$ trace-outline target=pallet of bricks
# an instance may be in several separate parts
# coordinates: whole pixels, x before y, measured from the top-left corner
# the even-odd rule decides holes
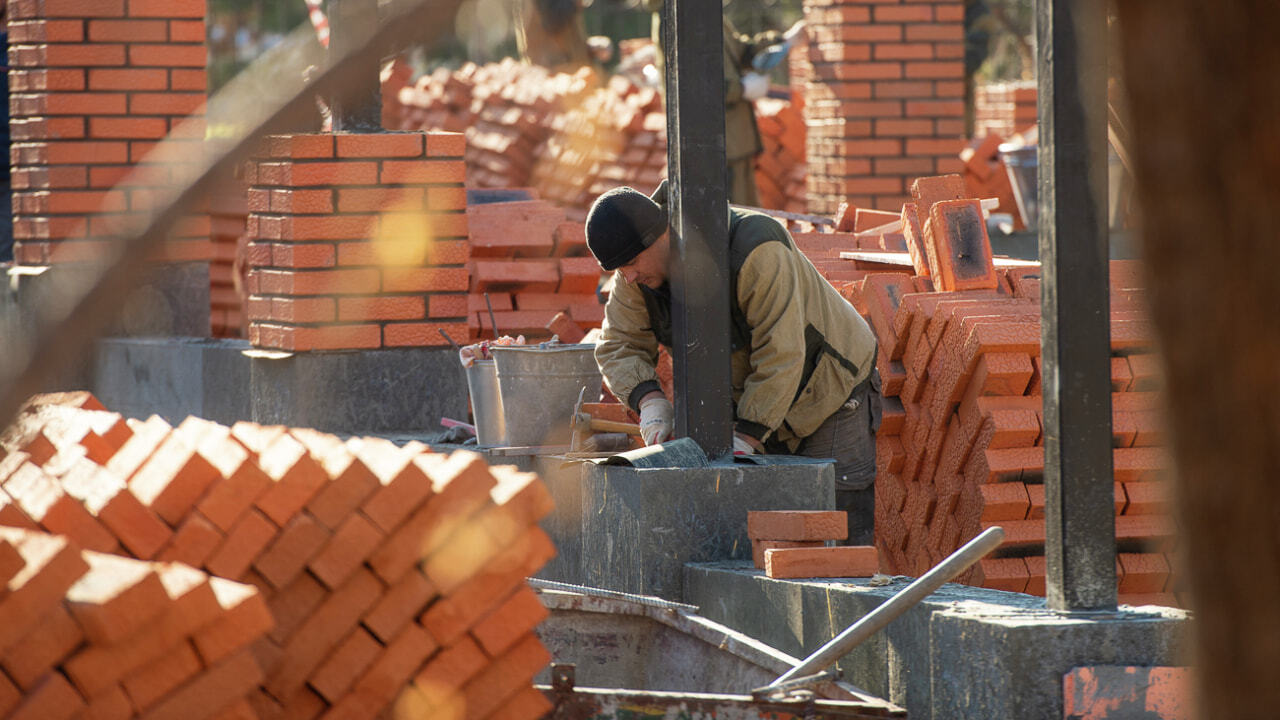
[[[884,415],[877,439],[876,543],[890,571],[918,576],[990,525],[1001,525],[1007,533],[1004,545],[960,579],[974,585],[1043,595],[1045,591],[1043,449],[1040,355],[1040,284],[1038,264],[998,268],[993,261],[979,200],[966,198],[959,175],[917,179],[911,187],[915,202],[904,205],[902,219],[914,273],[873,273],[847,287],[846,295],[870,321],[879,339],[878,367],[883,381]],[[1136,262],[1112,261],[1110,283],[1115,522],[1118,553],[1116,570],[1121,603],[1178,604],[1170,577],[1171,531],[1162,475],[1168,464],[1156,409],[1156,365]]]
[[[0,574],[7,585],[0,597],[0,716],[25,719],[116,718],[240,720],[282,718],[538,718],[551,707],[530,681],[550,660],[532,630],[547,614],[526,581],[555,551],[536,521],[550,510],[550,497],[537,476],[486,465],[476,453],[435,454],[414,442],[401,447],[377,438],[340,438],[309,430],[239,423],[229,428],[193,417],[174,427],[156,416],[138,422],[107,411],[87,392],[35,397],[0,438]]]

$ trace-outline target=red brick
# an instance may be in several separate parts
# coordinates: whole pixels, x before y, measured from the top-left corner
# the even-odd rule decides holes
[[[462,133],[434,131],[427,133],[426,144],[426,152],[428,157],[454,157],[461,158],[464,154],[466,148],[465,137]]]
[[[424,661],[437,650],[437,646],[423,628],[415,624],[410,624],[386,647],[385,651],[356,682],[351,692],[334,707],[335,713],[339,714],[344,710],[387,707],[395,698],[398,693],[418,671]]]
[[[97,553],[85,553],[85,559],[91,568],[67,592],[66,602],[68,608],[81,626],[90,641],[105,644],[115,643],[136,632],[171,604],[160,578],[149,563]]]
[[[846,514],[842,511],[748,511],[748,534],[752,539],[805,541],[826,540],[841,540],[847,537],[847,529]]]
[[[764,570],[764,554],[766,550],[773,549],[802,548],[814,548],[825,547],[825,541],[801,541],[767,540],[756,539],[752,541],[752,550],[753,566],[757,569]]]
[[[531,631],[548,616],[549,612],[539,599],[538,595],[527,586],[522,585],[508,598],[474,626],[471,630],[472,635],[477,639],[487,654],[493,657],[501,655],[523,636]]]
[[[174,534],[170,543],[159,554],[158,559],[165,562],[179,562],[195,567],[203,567],[206,560],[218,547],[223,542],[224,536],[218,529],[198,512],[190,513]]]
[[[376,601],[383,591],[383,584],[368,571],[360,569],[343,586],[329,595],[324,601],[301,625],[285,644],[282,662],[266,681],[264,688],[275,697],[290,697],[302,688],[305,681],[323,662],[337,644],[354,630],[359,619]]]
[[[281,589],[290,583],[329,541],[332,536],[330,532],[304,512],[300,512],[284,527],[271,544],[253,563],[256,570],[276,589]]]
[[[976,489],[981,493],[983,505],[981,517],[982,522],[994,522],[1025,519],[1028,515],[1030,504],[1027,488],[1021,482],[1005,482],[980,485]]]
[[[461,160],[391,160],[383,162],[379,178],[380,184],[431,184],[460,183],[465,180],[465,166]],[[427,145],[430,149],[430,139]]]
[[[377,187],[373,188],[339,188],[337,206],[339,212],[349,213],[354,212],[381,212],[390,210],[407,211],[424,209],[426,202],[426,189],[419,187],[392,187],[388,188]]]
[[[933,203],[925,227],[926,249],[930,251],[931,273],[937,286],[942,290],[994,289],[998,284],[991,255],[990,242],[987,236],[979,200],[943,200]]]
[[[450,696],[461,688],[487,666],[488,660],[477,644],[468,636],[462,636],[458,641],[445,648],[427,663],[413,679],[413,686],[421,692],[427,708],[439,708],[450,700]]]
[[[208,86],[207,79],[207,71],[203,69],[183,69],[175,68],[170,71],[171,82],[170,89],[176,91],[206,91]]]
[[[361,512],[384,532],[392,532],[432,494],[431,483],[426,474],[413,460],[414,454],[402,450],[389,441],[373,438],[359,438],[348,441],[348,447],[373,474],[380,485],[361,506]]]
[[[170,694],[154,707],[149,716],[183,718],[212,716],[224,708],[236,703],[261,682],[262,673],[251,652],[245,649],[215,665],[178,690]]]
[[[1013,592],[1025,592],[1028,581],[1028,571],[1025,560],[1021,558],[992,558],[988,557],[979,561],[980,572],[983,579],[981,583],[982,587]]]
[[[385,536],[368,520],[358,513],[352,513],[320,551],[307,563],[314,574],[329,587],[334,588],[342,584],[382,542]]]
[[[24,696],[22,703],[11,713],[5,716],[11,720],[46,720],[68,718],[72,717],[85,705],[84,701],[61,673],[49,673],[38,686]]]
[[[1157,593],[1163,591],[1169,580],[1170,567],[1164,555],[1156,553],[1120,553],[1116,556],[1123,569],[1123,576],[1119,583],[1118,592],[1127,594],[1132,593]]]
[[[166,42],[168,38],[168,28],[166,22],[158,20],[90,20],[88,24],[88,36],[90,41],[95,43],[110,42]]]
[[[211,572],[227,579],[239,579],[250,566],[253,561],[273,539],[278,531],[277,525],[255,509],[249,509],[226,535],[223,541],[207,560],[205,566]]]
[[[206,101],[206,96],[202,93],[170,93],[133,93],[129,99],[129,113],[136,115],[153,115],[184,116],[194,114],[203,114]]]
[[[138,498],[172,526],[178,525],[208,487],[218,476],[217,470],[185,441],[171,434],[159,446],[151,457],[129,480],[130,489]]]
[[[326,483],[328,478],[320,464],[310,457],[303,445],[288,435],[280,437],[262,451],[258,460],[259,467],[271,478],[273,484],[255,502],[256,507],[277,525],[283,527],[307,504]]]
[[[384,326],[382,345],[386,347],[424,347],[441,346],[450,344],[440,336],[441,329],[455,343],[462,344],[470,336],[466,323],[436,323],[432,324],[410,323],[398,323]]]
[[[832,577],[869,577],[879,571],[878,553],[873,546],[842,546],[822,548],[769,549],[765,553],[765,574],[771,578]]]
[[[178,43],[192,42],[197,43],[202,43],[206,41],[206,27],[203,18],[196,20],[170,20],[168,24],[170,29],[170,41]]]
[[[59,484],[29,462],[12,474],[5,484],[5,491],[28,517],[49,532],[65,535],[81,547],[102,552],[113,552],[120,549],[116,538],[74,498],[63,491]]]
[[[129,0],[128,13],[130,17],[190,18],[196,18],[203,19],[207,10],[206,0]]]
[[[1170,493],[1164,481],[1137,481],[1123,483],[1123,489],[1128,501],[1124,513],[1128,515],[1167,515],[1171,510]]]
[[[79,625],[63,605],[55,603],[39,622],[29,628],[29,632],[0,655],[0,664],[21,690],[30,691],[52,669],[72,653],[83,641],[84,635]],[[6,694],[0,689],[0,700]]]
[[[355,631],[337,646],[331,655],[315,672],[308,681],[309,685],[330,703],[336,703],[345,697],[353,684],[378,657],[383,652],[383,645],[362,628],[358,627]]]
[[[252,586],[214,577],[209,580],[222,612],[216,621],[201,628],[193,635],[192,640],[205,665],[212,666],[265,635],[274,626],[274,620],[261,593]]]
[[[251,460],[247,451],[230,437],[230,429],[216,424],[190,417],[177,429],[219,473],[219,480],[212,484],[196,506],[200,513],[222,531],[228,531],[259,495],[269,487],[271,480]]]
[[[470,277],[467,268],[428,267],[430,268],[384,268],[381,291],[391,293],[410,292],[452,291],[463,292],[468,290]]]
[[[486,717],[505,705],[506,700],[514,695],[530,683],[532,677],[550,662],[551,656],[534,635],[530,634],[523,639],[471,680],[463,689],[469,716],[474,711],[476,717]]]
[[[137,67],[155,66],[162,67],[204,67],[207,62],[207,49],[202,45],[148,44],[129,44],[128,49],[128,64]]]
[[[9,43],[13,45],[50,42],[59,43],[81,43],[85,41],[83,21],[77,20],[61,20],[41,19],[35,20],[9,23]]]
[[[390,158],[421,157],[424,152],[424,135],[416,132],[406,133],[355,134],[336,134],[337,154],[339,158]]]
[[[162,118],[146,118],[140,117],[116,118],[90,117],[89,122],[89,137],[100,139],[128,139],[157,140],[163,138],[167,133],[167,124]]]
[[[123,680],[122,685],[137,712],[144,712],[167,694],[194,678],[203,668],[195,650],[189,642],[182,642],[154,661],[134,672]]]
[[[457,187],[431,187],[426,189],[426,203],[425,208],[430,211],[453,211],[466,209],[466,193],[465,188]]]
[[[22,701],[23,697],[22,691],[10,680],[4,674],[0,674],[0,713],[2,713],[7,717],[18,704]]]

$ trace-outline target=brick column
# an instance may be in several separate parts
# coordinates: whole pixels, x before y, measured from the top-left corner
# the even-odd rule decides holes
[[[843,200],[855,206],[897,212],[909,198],[909,183],[915,177],[960,172],[958,154],[964,145],[964,3],[959,0],[924,2],[892,0],[870,4],[863,0],[804,0],[810,42],[797,79],[805,78],[809,212],[832,214]]]
[[[259,157],[246,169],[249,211],[249,339],[254,346],[294,351],[446,346],[440,328],[458,343],[467,343],[468,246],[465,190],[464,139],[461,134],[440,132],[373,134],[303,134],[266,137]]]
[[[14,211],[15,262],[24,266],[90,260],[100,255],[105,238],[130,216],[153,208],[153,190],[133,182],[127,187],[120,182],[156,144],[192,116],[197,121],[181,127],[197,154],[204,135],[203,113],[206,96],[205,0],[8,0],[12,180]],[[208,217],[199,216],[177,228],[156,259],[172,261],[208,260]]]

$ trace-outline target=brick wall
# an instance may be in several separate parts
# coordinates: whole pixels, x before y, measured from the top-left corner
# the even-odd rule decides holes
[[[865,0],[804,0],[809,42],[793,51],[793,81],[804,90],[807,137],[809,212],[833,214],[843,200],[856,206],[897,212],[909,199],[908,182],[918,176],[960,172],[958,154],[964,145],[964,119],[963,2],[952,0],[937,2],[896,1],[869,3]]]
[[[92,259],[101,253],[104,238],[120,227],[119,221],[153,208],[153,185],[168,183],[167,169],[142,181],[121,182],[155,145],[190,117],[195,120],[180,131],[194,146],[204,140],[203,109],[206,96],[205,0],[9,0],[11,153],[15,247],[15,259],[19,264],[36,265]],[[177,228],[158,256],[163,260],[206,260],[209,254],[207,217],[194,217]]]
[[[245,180],[248,185],[249,339],[255,346],[295,351],[446,345],[439,329],[461,344],[467,341],[468,242],[463,135],[443,131],[357,135],[324,133],[271,136],[264,140],[259,157],[247,165]]]
[[[1037,126],[1037,89],[1035,81],[1014,82],[979,86],[975,89],[974,102],[974,114],[975,120],[974,137],[981,138],[991,134],[1007,137],[1016,133],[1022,133]]]

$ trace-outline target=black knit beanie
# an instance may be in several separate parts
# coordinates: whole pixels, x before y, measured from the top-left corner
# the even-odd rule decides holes
[[[658,239],[667,230],[668,218],[666,208],[632,187],[619,187],[604,193],[594,202],[587,216],[585,229],[587,245],[603,269],[612,271],[629,262]],[[666,190],[661,186],[655,195]]]

